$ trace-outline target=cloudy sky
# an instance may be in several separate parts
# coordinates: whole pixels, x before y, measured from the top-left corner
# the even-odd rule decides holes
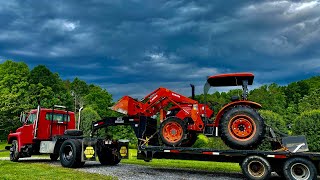
[[[165,87],[186,95],[190,95],[189,83],[194,83],[197,88],[197,93],[200,93],[207,76],[219,73],[244,72],[252,72],[256,75],[254,88],[262,84],[275,82],[284,85],[291,82],[320,74],[320,1],[258,1],[232,0],[224,1],[202,0],[193,1],[183,0],[166,1],[162,0],[93,0],[89,1],[69,0],[42,1],[26,0],[0,0],[0,62],[9,59],[26,62],[31,68],[39,64],[44,64],[54,72],[58,72],[62,78],[73,80],[76,76],[89,83],[93,83],[101,86],[114,95],[115,100],[124,95],[130,95],[134,97],[142,97],[160,86]]]

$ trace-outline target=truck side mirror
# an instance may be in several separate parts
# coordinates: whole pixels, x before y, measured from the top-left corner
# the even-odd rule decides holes
[[[20,117],[20,122],[23,124],[27,123],[26,122],[26,114],[23,112],[21,112]]]

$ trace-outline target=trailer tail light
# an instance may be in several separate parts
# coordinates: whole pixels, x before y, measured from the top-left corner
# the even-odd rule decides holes
[[[284,159],[288,157],[285,155],[267,155],[267,157],[279,159]]]
[[[218,152],[202,152],[202,154],[209,155],[220,155],[220,153]]]

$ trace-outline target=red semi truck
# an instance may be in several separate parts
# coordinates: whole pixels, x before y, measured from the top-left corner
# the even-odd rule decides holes
[[[20,119],[23,125],[14,132],[11,132],[8,136],[8,144],[12,145],[5,148],[10,150],[10,161],[18,161],[20,158],[29,157],[33,155],[44,154],[49,154],[51,159],[52,160],[56,160],[60,157],[61,164],[65,167],[82,167],[86,161],[95,160],[96,153],[99,157],[99,161],[103,164],[112,164],[114,165],[120,162],[121,158],[125,158],[126,154],[119,155],[120,147],[127,149],[127,145],[118,141],[112,141],[99,138],[84,138],[82,130],[76,129],[75,113],[73,112],[67,111],[65,106],[55,106],[51,109],[41,108],[39,105],[38,108],[30,111],[28,114],[21,113]]]

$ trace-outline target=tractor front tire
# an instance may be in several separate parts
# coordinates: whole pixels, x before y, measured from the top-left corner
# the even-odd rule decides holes
[[[169,146],[179,146],[183,141],[185,137],[186,131],[187,129],[185,123],[180,119],[176,117],[172,116],[171,116],[167,118],[160,124],[160,128],[159,131],[160,137],[163,143]]]
[[[18,150],[18,142],[17,140],[13,140],[12,143],[11,147],[10,148],[10,160],[14,162],[17,162],[20,156],[20,154]]]
[[[221,134],[221,138],[225,143],[227,145],[231,148],[236,149],[255,149],[262,141],[264,137],[265,133],[265,126],[263,118],[259,114],[256,110],[250,107],[246,106],[234,106],[225,112],[220,121],[220,125],[219,126]]]
[[[83,162],[81,162],[81,152],[82,150],[80,141],[74,139],[70,139],[63,142],[60,149],[60,161],[62,166],[65,167],[71,168],[75,168],[83,166]]]

